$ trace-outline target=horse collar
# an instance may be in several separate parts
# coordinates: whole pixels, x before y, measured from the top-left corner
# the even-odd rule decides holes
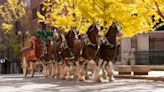
[[[94,47],[98,45],[93,43],[92,43],[88,37],[87,38],[86,44],[89,45],[94,46]]]
[[[107,46],[111,46],[109,47],[111,48],[115,47],[115,45],[109,42],[109,40],[105,37],[103,41],[103,44],[104,42]]]

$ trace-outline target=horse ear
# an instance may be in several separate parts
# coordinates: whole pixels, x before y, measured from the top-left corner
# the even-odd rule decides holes
[[[78,30],[77,32],[78,36],[80,34]]]
[[[105,27],[101,26],[101,30],[105,29],[103,28]]]

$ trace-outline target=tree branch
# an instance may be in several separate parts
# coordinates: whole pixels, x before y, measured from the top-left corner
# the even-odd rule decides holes
[[[147,6],[154,10],[157,10],[149,4],[144,0],[141,0],[147,4]]]
[[[157,12],[159,16],[161,16],[162,19],[164,19],[164,16],[161,11],[158,4],[157,4],[156,0],[154,0],[157,10],[156,12]]]

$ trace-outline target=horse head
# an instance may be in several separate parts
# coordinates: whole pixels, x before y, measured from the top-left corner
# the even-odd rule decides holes
[[[121,26],[116,23],[113,23],[109,28],[109,29],[106,35],[104,36],[107,38],[108,42],[114,46],[118,44],[120,42],[121,34],[120,29],[121,31]]]
[[[78,34],[76,30],[70,30],[67,35],[66,37],[67,41],[69,47],[72,48],[74,44],[74,41],[78,39],[79,39],[78,36]]]
[[[98,40],[100,36],[100,32],[102,29],[99,25],[98,23],[94,23],[88,28],[87,33],[88,37],[91,43],[96,44],[100,43],[99,42],[99,40]]]

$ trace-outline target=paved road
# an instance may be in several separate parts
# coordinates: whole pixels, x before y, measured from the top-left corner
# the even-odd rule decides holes
[[[164,92],[164,82],[160,81],[142,80],[123,79],[117,79],[113,82],[103,83],[85,82],[79,82],[71,80],[67,81],[65,80],[55,79],[47,78],[49,79],[44,79],[40,76],[37,76],[33,78],[23,78],[23,76],[21,75],[0,75],[0,92]]]

